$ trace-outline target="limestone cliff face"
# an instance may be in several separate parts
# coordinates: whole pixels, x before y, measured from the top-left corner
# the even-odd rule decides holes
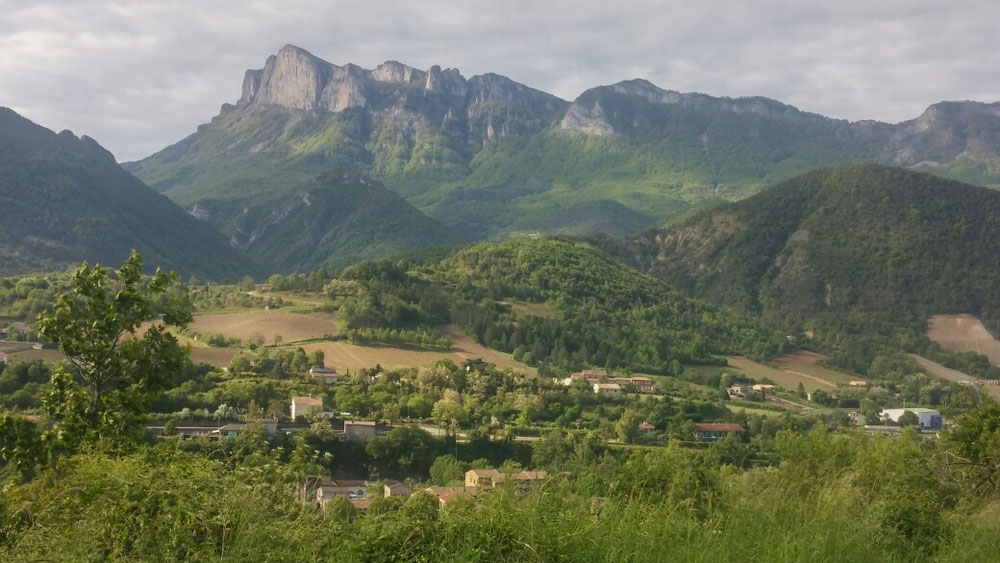
[[[918,118],[899,124],[891,138],[889,146],[893,153],[893,163],[901,165],[916,165],[921,164],[933,167],[959,159],[986,160],[1000,158],[1000,103],[958,102],[941,102],[930,107]]]
[[[276,54],[268,58],[263,68],[247,70],[237,108],[279,108],[290,110],[341,112],[353,108],[367,109],[371,131],[389,130],[394,138],[412,144],[426,138],[443,134],[458,146],[467,145],[473,150],[485,142],[513,134],[530,134],[549,126],[566,105],[565,101],[495,74],[488,74],[467,79],[457,69],[434,66],[424,72],[395,61],[388,61],[369,71],[352,64],[340,66],[325,61],[298,47],[287,45]]]

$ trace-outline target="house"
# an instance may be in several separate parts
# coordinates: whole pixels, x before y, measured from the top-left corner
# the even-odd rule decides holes
[[[345,420],[343,424],[343,432],[340,437],[342,441],[354,441],[365,442],[373,437],[385,435],[393,429],[391,425],[378,424],[373,421],[367,421]]]
[[[514,482],[516,487],[524,492],[528,491],[535,485],[544,481],[547,477],[547,471],[522,471],[510,473],[505,473],[492,469],[473,469],[466,472],[465,477],[465,488],[470,489],[483,490],[494,489],[504,482]]]
[[[397,481],[390,481],[384,485],[384,497],[390,497],[397,496],[407,498],[412,495],[412,489],[409,485],[401,483]]]
[[[756,384],[751,387],[755,391],[764,391],[773,390],[775,387],[775,385],[769,384]]]
[[[0,352],[0,363],[4,364],[4,365],[8,364],[8,356],[4,353]]]
[[[336,370],[331,368],[320,368],[314,367],[309,370],[309,373],[313,381],[331,384],[336,384],[338,381],[338,374]]]
[[[627,385],[633,385],[638,393],[651,393],[653,390],[653,379],[646,377],[619,377],[617,378],[612,378],[607,381],[610,383],[616,383],[620,386]]]
[[[654,383],[652,379],[648,377],[641,376],[639,377],[633,377],[627,378],[628,382],[635,386],[636,390],[640,393],[652,393],[654,390]]]
[[[642,423],[638,425],[638,430],[641,432],[650,432],[656,429],[655,428],[652,424],[651,424],[647,422],[642,422]]]
[[[713,423],[695,423],[695,439],[698,441],[715,441],[726,438],[729,434],[743,432],[744,430],[740,425],[733,423],[722,423],[717,422]]]
[[[882,419],[898,423],[900,419],[905,412],[910,412],[916,415],[918,419],[918,425],[921,430],[926,430],[941,429],[943,426],[943,419],[939,411],[925,408],[901,408],[897,409],[884,409],[881,413]]]
[[[247,428],[253,424],[261,424],[264,428],[265,432],[270,436],[276,435],[278,431],[276,419],[250,419],[245,423],[230,423],[211,431],[211,436],[222,438],[235,438],[247,430]]]
[[[494,469],[473,469],[466,472],[465,477],[465,487],[472,488],[495,488],[497,484],[501,483],[504,478],[503,474]]]
[[[437,498],[439,502],[439,507],[443,508],[446,504],[457,497],[470,495],[477,491],[474,489],[470,490],[465,487],[442,487],[435,486],[431,487],[428,487],[423,491]]]
[[[616,383],[593,383],[593,389],[594,393],[601,394],[616,395],[620,395],[622,391],[621,387]]]
[[[852,380],[848,382],[850,386],[864,387],[868,386],[868,382],[864,380]]]
[[[296,396],[291,399],[290,415],[293,421],[297,419],[298,417],[306,415],[311,407],[316,407],[321,411],[323,407],[323,402],[322,398],[303,396]]]
[[[858,412],[851,412],[848,414],[850,422],[856,426],[863,426],[867,424],[866,416]]]
[[[367,501],[367,481],[361,480],[334,479],[322,477],[317,485],[312,500],[319,503],[320,507],[325,510],[327,503],[331,500],[338,497],[343,497],[352,501],[365,499]],[[367,511],[367,505],[363,508]],[[310,502],[307,497],[306,502]],[[356,504],[354,508],[359,508]]]
[[[247,424],[235,423],[231,423],[222,426],[212,431],[210,435],[222,438],[236,438],[244,431]]]
[[[736,384],[731,386],[727,389],[727,393],[730,399],[735,399],[744,398],[748,390],[748,386],[741,384]]]
[[[8,338],[12,329],[15,330],[23,335],[29,329],[29,325],[23,322],[14,322],[9,324],[6,328],[0,328],[0,338]]]

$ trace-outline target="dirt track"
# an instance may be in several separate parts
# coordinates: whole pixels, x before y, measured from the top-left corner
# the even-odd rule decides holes
[[[927,337],[947,350],[958,352],[972,351],[986,356],[995,365],[1000,366],[1000,342],[990,333],[979,319],[971,315],[964,314],[960,315],[937,315],[930,318],[928,324]]]

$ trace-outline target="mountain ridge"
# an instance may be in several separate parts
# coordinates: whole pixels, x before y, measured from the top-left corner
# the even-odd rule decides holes
[[[250,260],[228,245],[224,239],[208,225],[191,217],[167,198],[155,192],[120,167],[111,153],[87,136],[78,138],[68,130],[56,133],[36,124],[7,108],[0,108],[0,208],[5,211],[0,227],[0,275],[14,275],[33,271],[63,269],[86,260],[107,265],[119,265],[134,248],[145,256],[147,268],[173,269],[185,274],[234,279],[245,273],[254,273],[256,268]]]
[[[456,69],[418,69],[390,60],[370,70],[352,64],[336,65],[289,44],[256,69],[246,71],[239,98],[190,137],[126,168],[189,210],[205,198],[221,201],[278,191],[344,165],[359,167],[428,215],[479,240],[548,234],[636,233],[660,223],[708,197],[743,198],[763,188],[817,167],[864,162],[907,166],[982,185],[1000,187],[1000,103],[944,102],[930,106],[921,116],[896,124],[826,118],[759,95],[733,98],[664,90],[641,78],[588,89],[571,102],[487,72],[467,79]],[[578,226],[577,216],[589,217]]]

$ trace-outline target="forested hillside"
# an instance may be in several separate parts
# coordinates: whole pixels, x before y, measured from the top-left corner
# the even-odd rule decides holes
[[[458,251],[441,262],[409,272],[399,264],[389,262],[363,263],[351,268],[327,287],[336,309],[348,328],[424,330],[452,321],[484,345],[513,355],[515,359],[546,372],[595,366],[661,374],[679,374],[681,363],[721,363],[720,354],[740,354],[762,359],[794,346],[794,341],[743,316],[723,311],[704,301],[688,298],[660,281],[629,268],[589,244],[550,240],[538,240],[475,245]]]
[[[285,191],[236,200],[235,207],[212,200],[200,202],[197,213],[230,236],[233,244],[254,260],[267,272],[304,272],[323,267],[339,269],[360,261],[382,258],[408,250],[448,243],[466,242],[467,238],[460,232],[453,231],[425,215],[379,183],[356,173],[340,171],[323,174]]]
[[[78,138],[68,131],[57,134],[27,120],[8,109],[0,108],[0,206],[3,216],[0,226],[0,276],[43,270],[62,270],[85,259],[91,262],[114,263],[134,248],[146,255],[148,266],[224,279],[255,272],[257,268],[210,226],[192,217],[165,197],[156,193],[117,165],[113,156],[88,137]]]
[[[863,314],[898,323],[922,323],[929,315],[943,313],[973,313],[996,329],[1000,323],[1000,193],[923,174],[873,165],[822,169],[787,181],[744,201],[701,211],[664,229],[648,232],[619,247],[619,252],[638,267],[690,293],[762,318],[788,329],[810,328],[817,319]]]

